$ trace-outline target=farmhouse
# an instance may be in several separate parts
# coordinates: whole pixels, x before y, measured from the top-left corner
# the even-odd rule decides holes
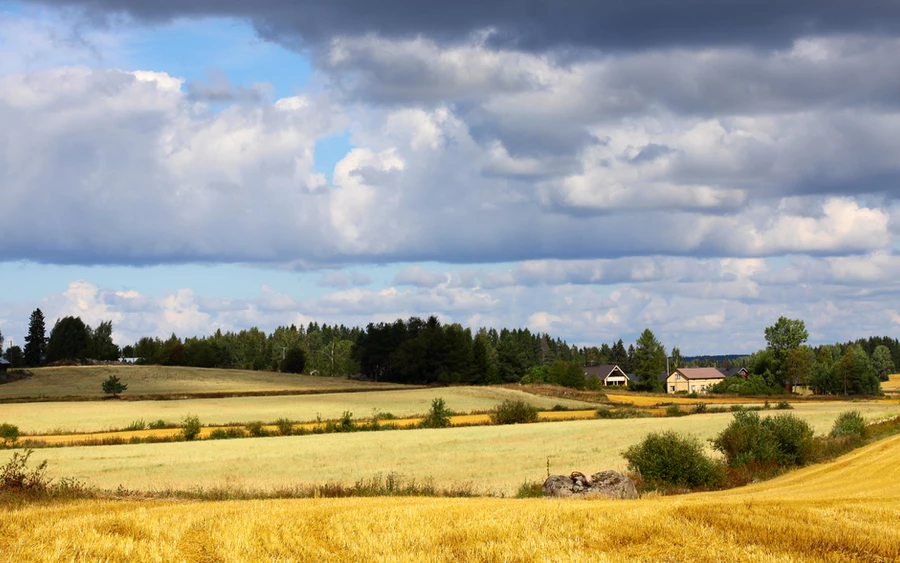
[[[585,366],[584,373],[586,380],[595,379],[599,379],[603,386],[618,386],[625,385],[629,379],[624,371],[616,365],[599,365],[595,366]]]
[[[689,393],[693,392],[700,393],[706,393],[711,386],[725,379],[725,375],[719,369],[713,368],[679,368],[672,372],[666,379],[666,391],[671,394],[684,391]]]

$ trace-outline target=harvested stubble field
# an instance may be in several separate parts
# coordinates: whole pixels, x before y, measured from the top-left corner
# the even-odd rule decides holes
[[[34,460],[48,459],[53,475],[77,477],[89,484],[112,490],[120,485],[129,489],[154,490],[221,487],[258,490],[307,483],[339,482],[349,484],[361,479],[393,473],[416,479],[431,478],[436,485],[447,488],[470,483],[481,493],[512,495],[523,482],[541,480],[546,474],[548,456],[551,471],[565,473],[575,470],[590,473],[603,469],[626,469],[620,452],[653,431],[671,429],[709,438],[721,431],[733,418],[727,413],[668,418],[570,421],[536,424],[374,432],[97,447],[76,447],[36,450]],[[861,411],[868,419],[900,414],[900,404],[831,402],[799,405],[792,412],[810,422],[820,434],[828,431],[838,413],[853,409]],[[0,453],[0,464],[10,455]],[[765,411],[774,415],[784,411]]]
[[[50,433],[93,432],[126,428],[134,421],[143,419],[147,423],[161,419],[171,423],[179,423],[189,414],[198,416],[203,424],[216,425],[257,421],[271,422],[283,417],[295,421],[313,421],[320,417],[324,420],[340,418],[346,410],[358,418],[370,418],[379,413],[390,413],[399,417],[421,416],[429,410],[432,399],[442,397],[450,409],[462,413],[488,411],[506,399],[523,399],[544,410],[548,410],[558,403],[576,410],[595,406],[578,401],[536,396],[510,389],[486,387],[450,387],[438,389],[411,389],[349,393],[330,393],[326,394],[153,401],[123,401],[57,402],[0,404],[0,421],[16,424],[22,433]]]
[[[22,400],[32,398],[103,398],[101,383],[111,376],[118,376],[128,387],[125,397],[149,396],[210,395],[228,395],[248,393],[276,393],[283,392],[306,393],[408,388],[403,385],[356,381],[343,378],[334,378],[260,371],[163,366],[110,365],[106,366],[75,366],[39,368],[30,370],[34,376],[0,385],[0,400]]]
[[[871,562],[900,560],[900,435],[856,451],[831,463],[810,467],[768,482],[724,492],[623,501],[391,498],[322,499],[210,502],[136,501],[80,501],[0,510],[0,561],[95,561],[256,562],[269,561],[526,562],[564,561],[571,562]]]

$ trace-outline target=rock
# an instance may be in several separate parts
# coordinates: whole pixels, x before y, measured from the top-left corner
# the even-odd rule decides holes
[[[589,476],[579,472],[573,472],[570,476],[558,475],[551,475],[545,482],[542,488],[543,496],[560,497],[599,497],[611,499],[635,499],[639,497],[633,481],[626,476],[615,471],[602,471]]]

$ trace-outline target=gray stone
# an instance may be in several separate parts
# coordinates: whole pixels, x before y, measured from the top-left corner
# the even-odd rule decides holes
[[[615,471],[602,471],[589,476],[578,472],[573,472],[570,476],[560,475],[551,475],[545,482],[542,488],[543,496],[558,497],[595,497],[613,499],[635,499],[639,497],[638,493],[633,481],[626,476]]]

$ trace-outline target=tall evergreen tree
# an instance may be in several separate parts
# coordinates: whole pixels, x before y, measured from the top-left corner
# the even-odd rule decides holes
[[[656,391],[662,389],[662,382],[659,377],[666,369],[666,356],[665,349],[649,328],[644,330],[638,339],[634,351],[634,358],[635,372],[639,379],[637,387],[639,390]]]
[[[25,338],[24,358],[26,366],[33,367],[42,365],[45,358],[47,342],[45,320],[42,311],[38,308],[33,311],[30,318],[28,333]]]

